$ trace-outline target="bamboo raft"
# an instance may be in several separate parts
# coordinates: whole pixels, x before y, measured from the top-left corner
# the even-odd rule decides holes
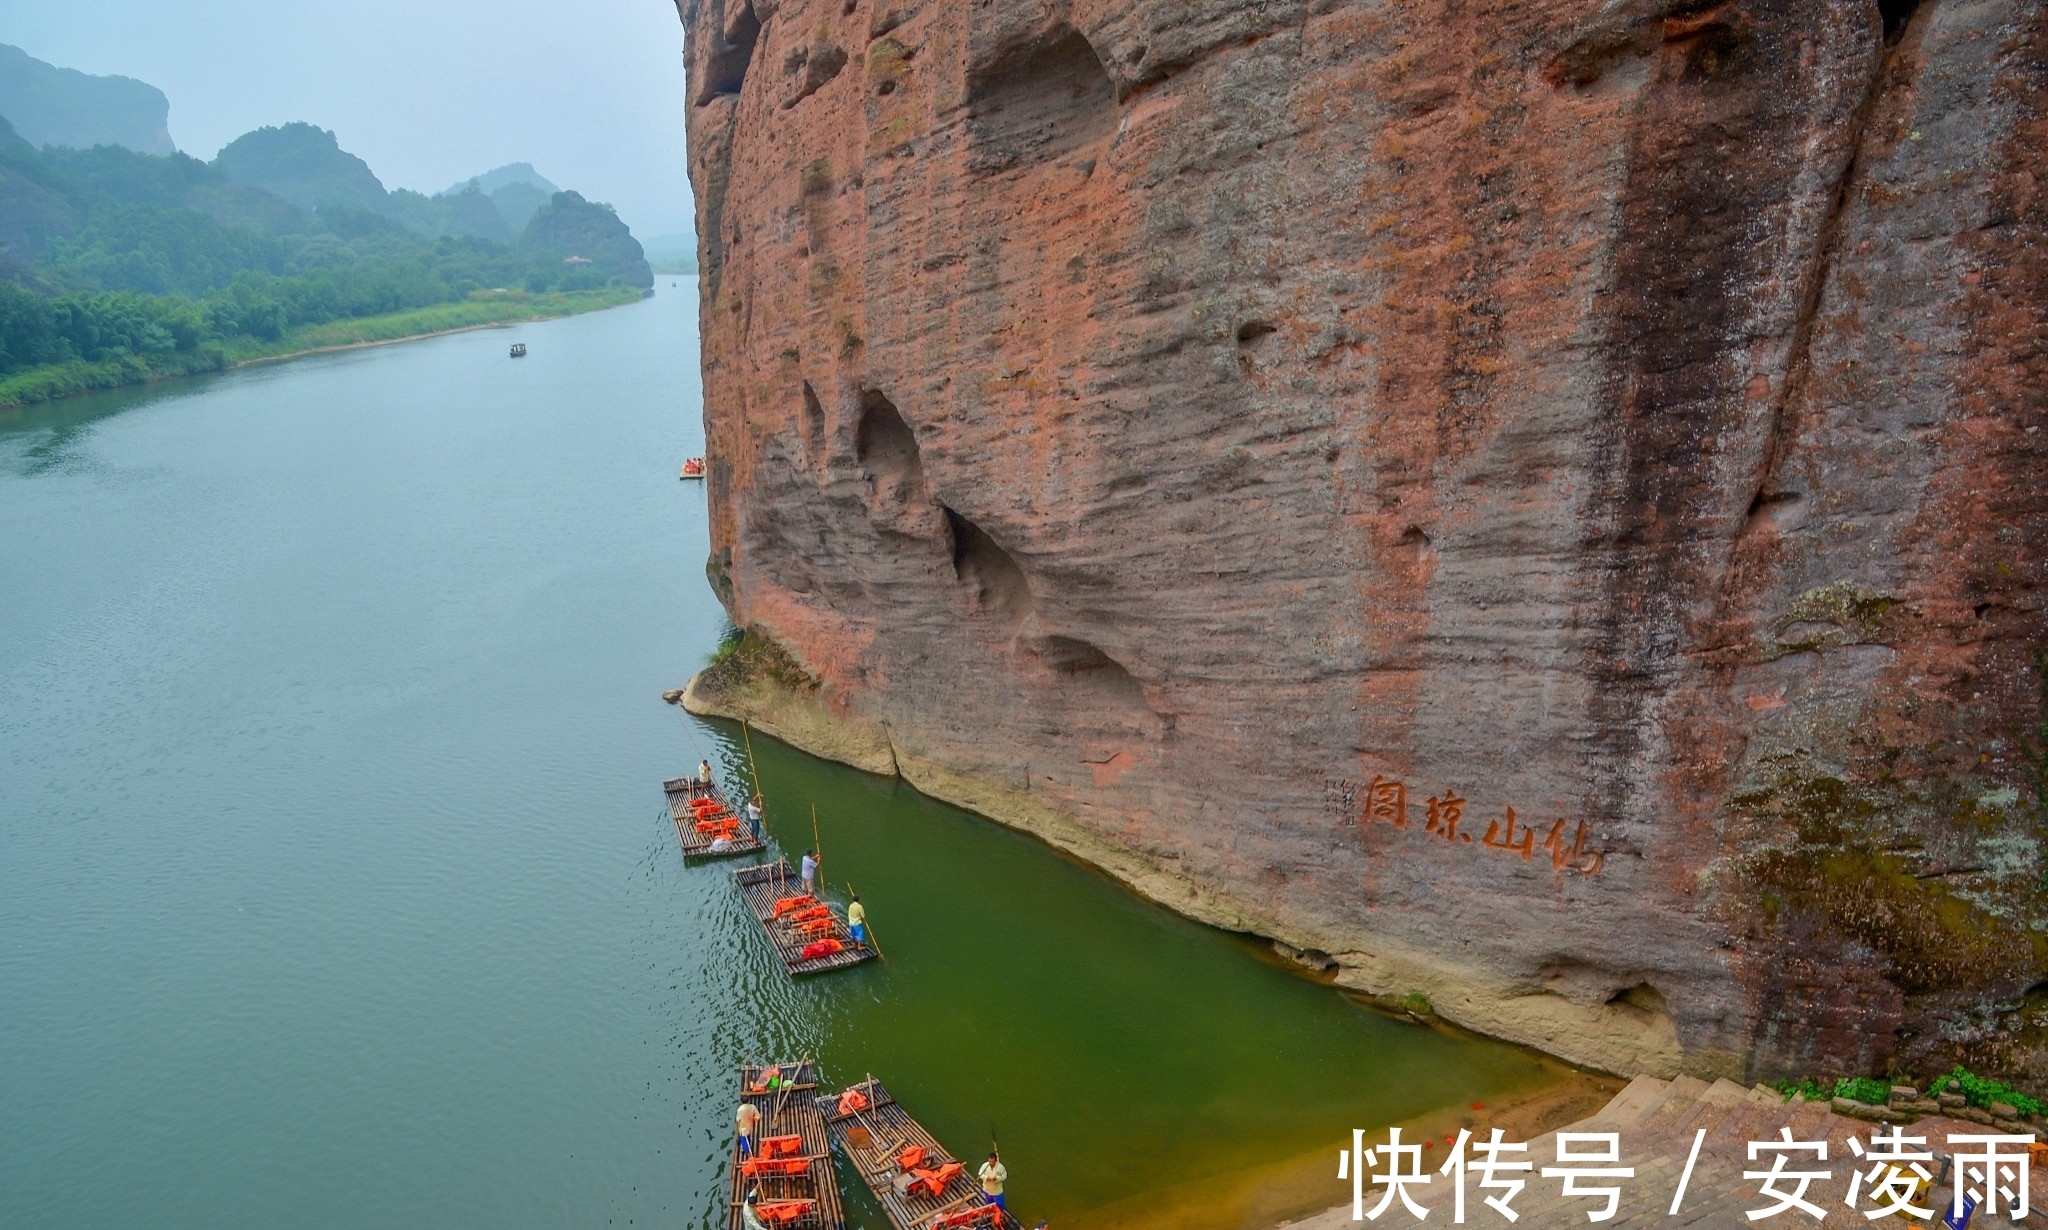
[[[964,1230],[1021,1230],[1015,1218],[999,1208],[979,1215],[975,1212],[989,1203],[980,1186],[976,1169],[956,1160],[914,1119],[908,1115],[873,1076],[835,1095],[816,1098],[831,1139],[853,1165],[897,1230],[933,1230],[933,1226],[958,1225]],[[956,1167],[935,1194],[917,1172],[937,1176],[950,1167]],[[849,1093],[857,1093],[868,1099],[865,1107],[840,1112]]]
[[[825,904],[821,901],[777,916],[777,902],[802,895],[801,881],[791,871],[786,860],[780,859],[773,863],[737,869],[733,872],[745,901],[792,977],[846,968],[874,958],[876,951],[872,946],[854,942],[843,919],[826,907],[822,916],[803,917]],[[806,945],[822,940],[836,941],[841,947],[839,951],[807,958],[803,955]]]
[[[675,778],[663,782],[668,808],[677,830],[685,861],[751,853],[765,848],[763,841],[751,831],[744,816],[725,799],[715,784],[700,783],[688,778]],[[707,820],[722,814],[737,819],[737,827],[726,831],[705,827]],[[719,806],[699,818],[697,800],[707,800]]]
[[[778,1065],[790,1083],[778,1091],[759,1090],[766,1067],[751,1064],[741,1068],[740,1099],[756,1107],[761,1116],[756,1133],[756,1159],[804,1164],[799,1173],[746,1175],[736,1137],[731,1156],[727,1230],[744,1230],[742,1204],[749,1189],[755,1191],[757,1202],[812,1201],[812,1208],[789,1219],[773,1221],[769,1224],[794,1230],[844,1230],[845,1221],[824,1118],[816,1101],[817,1067],[808,1059],[795,1064]],[[768,1142],[777,1137],[785,1138],[776,1149],[776,1158],[767,1160]]]

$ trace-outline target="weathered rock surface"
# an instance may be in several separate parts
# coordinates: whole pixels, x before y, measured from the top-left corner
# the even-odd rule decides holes
[[[1763,1076],[1963,1061],[2040,1078],[2041,865],[2028,730],[2038,724],[2048,355],[2048,17],[2038,0],[1523,0],[1468,6],[1429,0],[685,0],[692,170],[698,201],[714,581],[735,620],[780,643],[802,669],[771,705],[931,790],[1076,850],[1176,908],[1330,956],[1347,986],[1426,997],[1441,1016],[1615,1071]],[[692,692],[696,707],[764,712],[753,685]]]

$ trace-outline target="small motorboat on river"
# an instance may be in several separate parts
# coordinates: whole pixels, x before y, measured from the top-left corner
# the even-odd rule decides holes
[[[698,782],[690,778],[675,778],[663,783],[669,811],[676,826],[685,861],[751,853],[765,848],[762,839],[754,833],[748,822],[724,797],[715,784]]]
[[[527,346],[523,343],[513,343],[510,347],[510,357],[524,357],[527,352]]]
[[[705,463],[702,457],[688,458],[683,462],[679,476],[679,480],[700,480],[704,478],[705,472]]]
[[[775,863],[737,869],[733,874],[745,901],[792,977],[850,967],[874,958],[878,953],[873,945],[854,940],[844,920],[819,898],[804,892],[801,880],[792,873],[787,861],[779,858]]]
[[[843,1230],[845,1222],[824,1116],[816,1100],[817,1067],[807,1058],[795,1064],[747,1065],[741,1068],[739,1099],[760,1113],[752,1156],[742,1156],[736,1138],[731,1154],[727,1230],[744,1230],[743,1204],[749,1191],[755,1195],[755,1214],[771,1227],[787,1226],[795,1230]]]
[[[1015,1219],[984,1196],[974,1171],[946,1151],[923,1126],[905,1112],[871,1074],[865,1080],[834,1095],[818,1096],[817,1104],[832,1140],[855,1168],[897,1230],[965,1230],[968,1226],[992,1230],[1020,1230]]]

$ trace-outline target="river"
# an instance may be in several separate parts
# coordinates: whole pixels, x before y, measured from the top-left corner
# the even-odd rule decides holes
[[[873,1071],[953,1150],[974,1157],[998,1133],[1025,1224],[1135,1225],[1177,1202],[1219,1224],[1294,1201],[1263,1178],[1321,1155],[1311,1201],[1336,1202],[1334,1155],[1350,1131],[1517,1094],[1556,1077],[1525,1051],[1386,1019],[1267,958],[1256,945],[1164,912],[1035,841],[881,780],[755,739],[772,828],[795,853],[810,842],[813,802],[833,889],[858,884],[887,961],[793,985],[770,958],[720,866],[683,868],[658,786],[706,753],[736,782],[747,770],[732,729],[688,720],[658,697],[703,663],[724,623],[707,585],[704,495],[674,473],[702,445],[692,282],[665,278],[655,299],[600,314],[304,359],[0,417],[0,1226],[61,1230],[708,1225],[719,1211],[734,1067],[744,1056],[814,1053],[839,1081]],[[849,1182],[855,1224],[883,1224]]]

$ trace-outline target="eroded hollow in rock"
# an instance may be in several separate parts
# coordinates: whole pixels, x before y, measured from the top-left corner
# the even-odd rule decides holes
[[[993,169],[1055,160],[1114,134],[1117,123],[1116,92],[1092,45],[1073,27],[1059,25],[1037,39],[1008,51],[969,76],[970,132]]]
[[[1669,1016],[1669,1008],[1663,996],[1654,986],[1646,982],[1618,990],[1609,997],[1608,1004],[1624,1007],[1646,1016]]]
[[[825,422],[823,407],[810,382],[804,381],[801,388],[802,398],[801,432],[806,450],[815,456],[822,451]]]
[[[956,578],[967,588],[975,612],[1011,623],[1020,622],[1033,606],[1028,584],[1021,568],[1012,556],[976,525],[951,508],[941,506],[951,537],[951,555]]]
[[[1146,709],[1142,686],[1121,663],[1090,642],[1062,635],[1045,637],[1039,649],[1043,662],[1071,689],[1083,689],[1099,697],[1114,698],[1127,708]]]
[[[913,433],[894,404],[881,391],[869,390],[862,395],[862,410],[855,433],[855,458],[877,482],[892,481],[909,486],[921,485],[922,480],[920,451]],[[814,398],[806,384],[807,408]]]
[[[700,106],[721,95],[739,94],[762,28],[747,0],[728,0],[737,4],[737,11],[731,19],[728,32],[716,40],[695,99]]]
[[[1907,26],[1920,5],[1920,0],[1879,0],[1879,8],[1882,21],[1883,39],[1886,44],[1896,44],[1903,36]]]

